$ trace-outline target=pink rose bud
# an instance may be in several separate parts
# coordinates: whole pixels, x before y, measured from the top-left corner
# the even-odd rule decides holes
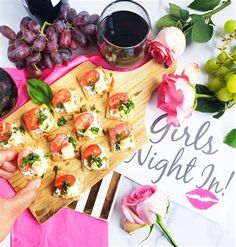
[[[182,75],[173,75],[175,74],[164,75],[162,82],[159,87],[157,93],[157,107],[166,112],[167,114],[167,123],[172,125],[176,127],[180,125],[184,119],[190,117],[192,113],[194,105],[195,97],[195,91],[194,87],[190,82],[188,76],[183,73]]]
[[[153,224],[155,223],[157,218],[156,216],[157,214],[163,217],[166,215],[169,204],[168,198],[165,194],[158,190],[156,186],[151,186],[147,185],[136,189],[129,195],[123,198],[122,206],[122,210],[126,220],[130,223],[142,225]]]
[[[179,28],[175,27],[166,27],[159,32],[155,40],[160,42],[167,47],[168,47],[171,52],[171,53],[174,58],[174,60],[178,59],[183,53],[185,49],[186,45],[186,41],[185,36],[183,33]]]

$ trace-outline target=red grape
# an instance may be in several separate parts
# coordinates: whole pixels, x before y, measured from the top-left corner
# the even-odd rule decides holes
[[[23,34],[22,31],[19,31],[16,36],[16,39],[22,39],[23,38]]]
[[[78,13],[78,17],[87,16],[89,16],[89,13],[86,11],[82,11]]]
[[[15,64],[17,69],[22,69],[26,68],[26,61],[24,60],[19,60],[21,61],[17,61]]]
[[[29,17],[27,16],[23,18],[20,23],[20,30],[23,31],[27,30],[28,29],[28,25],[29,23],[32,19]]]
[[[82,32],[78,30],[73,30],[72,32],[72,36],[74,40],[76,40],[79,44],[80,45],[83,47],[87,47],[88,45],[88,40],[85,34]]]
[[[71,40],[71,31],[66,29],[62,31],[59,38],[59,44],[61,48],[65,48],[69,47]]]
[[[48,39],[52,41],[55,41],[57,44],[58,40],[58,34],[55,29],[51,26],[48,28],[47,27],[46,34]]]
[[[1,26],[0,27],[0,33],[5,37],[10,40],[15,40],[16,38],[16,33],[9,27],[5,25]]]
[[[72,23],[74,17],[77,16],[77,13],[75,9],[71,8],[70,9],[68,13],[67,18],[68,22]]]
[[[41,36],[37,36],[33,43],[33,48],[34,50],[39,52],[44,50],[46,45],[46,37],[43,35],[39,35]]]
[[[81,31],[88,35],[94,35],[96,32],[96,25],[92,24],[87,24],[89,25],[83,26],[81,27]]]
[[[40,78],[41,74],[42,76],[42,71],[39,69],[37,69],[30,67],[28,69],[28,77],[31,78]]]
[[[12,44],[12,46],[9,46],[8,49],[7,53],[8,57],[8,59],[12,62],[16,62],[17,60],[15,54],[15,48]]]
[[[88,19],[89,21],[88,15],[84,15],[80,16],[74,17],[72,24],[73,26],[78,27],[83,26],[88,24]]]
[[[62,4],[59,11],[59,19],[66,20],[67,18],[67,16],[70,10],[69,4]]]
[[[89,24],[93,24],[96,25],[98,23],[99,15],[95,14],[93,14],[89,16],[88,24],[89,22]]]
[[[27,60],[27,65],[30,66],[34,65],[40,62],[42,57],[41,58],[41,54],[38,52],[34,52],[29,56],[27,57],[26,62]]]
[[[23,38],[26,42],[27,43],[30,45],[33,44],[34,41],[36,37],[35,33],[29,30],[25,30],[24,32],[23,30]]]
[[[54,27],[56,31],[56,32],[60,33],[65,29],[65,25],[63,21],[62,20],[58,20],[54,23]]]
[[[72,39],[71,40],[69,48],[73,50],[76,50],[77,49],[79,45],[78,42]]]
[[[43,64],[48,68],[52,68],[53,66],[52,60],[51,59],[49,55],[47,54],[43,54]]]
[[[72,51],[69,49],[60,49],[59,51],[64,62],[65,62],[69,61],[72,57]]]
[[[38,33],[40,30],[40,26],[38,22],[34,20],[30,20],[28,24],[28,29],[36,33]]]
[[[49,40],[46,44],[45,49],[48,53],[52,53],[56,51],[58,49],[58,45],[57,42],[53,41],[54,40]]]
[[[30,53],[30,47],[28,45],[24,44],[20,44],[17,46],[16,47],[14,51],[15,51],[15,57],[17,61],[22,60],[26,58],[27,58]]]
[[[59,52],[53,52],[55,53],[51,53],[50,56],[51,59],[54,64],[58,65],[62,64],[63,60]]]

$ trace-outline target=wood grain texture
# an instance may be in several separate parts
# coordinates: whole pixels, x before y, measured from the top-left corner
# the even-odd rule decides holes
[[[70,173],[76,175],[84,175],[84,180],[83,191],[85,191],[96,183],[112,170],[113,170],[134,152],[141,148],[148,140],[145,129],[144,120],[146,106],[153,92],[159,84],[163,75],[167,73],[171,73],[175,71],[176,65],[174,64],[167,69],[152,60],[141,67],[135,70],[127,72],[118,72],[112,71],[115,79],[114,90],[127,92],[134,99],[135,107],[129,120],[131,125],[134,137],[136,141],[136,145],[135,150],[112,154],[109,150],[108,154],[110,169],[98,172],[81,169],[81,163],[79,159],[74,159],[67,161],[60,161],[56,162],[50,161],[50,166],[45,174],[35,202],[29,207],[33,215],[41,224],[46,221],[60,210],[78,198],[66,199],[56,198],[52,196],[52,190],[54,177],[53,166],[58,164],[60,173]],[[78,90],[81,94],[82,102],[90,106],[95,105],[97,109],[102,112],[99,115],[101,126],[106,129],[121,121],[116,120],[106,119],[105,115],[107,98],[106,94],[101,97],[95,97],[87,103],[76,77],[81,77],[85,72],[97,67],[89,62],[84,62],[66,75],[54,83],[51,87],[53,91],[63,88],[74,89]],[[6,119],[7,122],[12,122],[16,119],[20,119],[25,112],[35,106],[34,102],[29,101]],[[17,191],[26,185],[28,179],[19,172],[16,172],[10,182],[14,189]],[[32,140],[27,146],[41,146],[46,152],[50,150],[46,138],[42,138],[36,142]],[[94,141],[79,141],[79,145],[83,146],[88,143],[94,142],[103,143],[109,148],[108,140],[106,136],[102,136]],[[70,117],[66,127],[59,127],[56,131],[56,133],[67,131],[73,131],[73,121]]]

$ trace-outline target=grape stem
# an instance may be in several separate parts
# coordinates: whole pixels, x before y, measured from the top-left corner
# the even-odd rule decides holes
[[[42,34],[44,34],[44,30],[46,26],[52,26],[53,24],[46,21],[43,23],[42,29],[41,27],[40,32]]]

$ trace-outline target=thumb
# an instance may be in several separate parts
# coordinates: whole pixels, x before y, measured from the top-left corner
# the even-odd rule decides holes
[[[19,216],[24,210],[25,209],[29,207],[35,199],[37,195],[37,191],[40,186],[41,182],[41,179],[35,179],[27,184],[24,188],[17,192],[16,196],[10,199],[8,205],[9,205],[9,209],[15,217]]]

